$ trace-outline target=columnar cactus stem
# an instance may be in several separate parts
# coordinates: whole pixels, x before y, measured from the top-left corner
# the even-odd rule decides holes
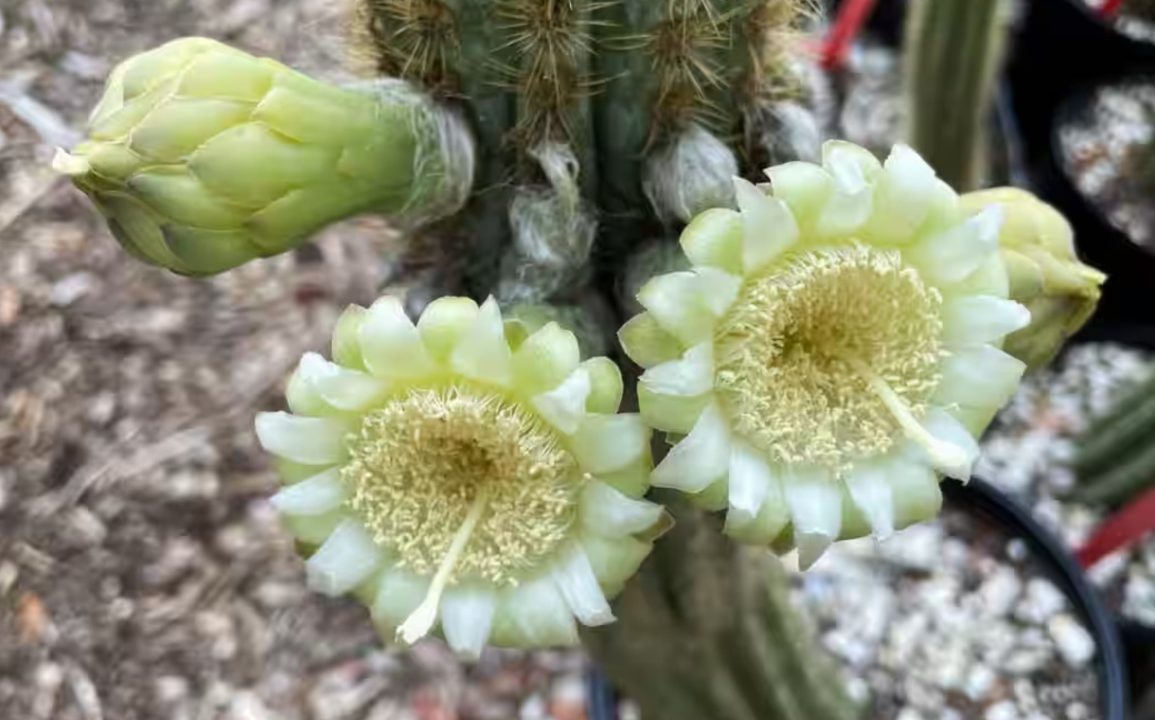
[[[815,642],[792,608],[785,571],[773,556],[735,545],[722,534],[720,521],[684,502],[671,505],[677,524],[656,546],[639,574],[613,606],[619,622],[583,632],[583,642],[622,691],[639,705],[646,720],[854,720],[862,712],[846,695],[831,661],[813,646]]]
[[[908,115],[908,141],[935,168],[942,179],[962,192],[981,186],[986,148],[985,126],[993,99],[995,81],[1009,26],[1009,4],[1002,0],[915,0],[910,7],[906,32],[906,72]]]

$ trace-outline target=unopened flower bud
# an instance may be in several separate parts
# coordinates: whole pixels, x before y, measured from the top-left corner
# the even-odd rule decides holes
[[[1071,226],[1059,212],[1030,193],[1017,188],[1005,187],[969,193],[960,198],[960,204],[967,213],[976,213],[991,205],[1002,205],[1005,219],[999,237],[1000,252],[1007,267],[1011,298],[1027,307],[1031,313],[1031,323],[1005,338],[1004,349],[1034,369],[1044,366],[1052,359],[1067,339],[1081,328],[1094,312],[1101,294],[1100,288],[1106,276],[1098,270],[1080,262],[1076,254]]]
[[[354,89],[328,86],[269,59],[257,58],[206,38],[184,38],[132,57],[115,68],[88,123],[88,139],[69,152],[59,151],[53,165],[93,199],[120,243],[136,258],[187,275],[208,275],[230,269],[256,257],[283,253],[326,224],[367,210],[422,218],[454,210],[468,195],[473,169],[472,139],[457,118],[402,82]]]

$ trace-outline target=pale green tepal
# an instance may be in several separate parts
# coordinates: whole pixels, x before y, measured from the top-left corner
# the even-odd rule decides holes
[[[1073,230],[1065,218],[1055,209],[1029,193],[1018,188],[1004,187],[970,193],[960,197],[960,204],[968,213],[977,213],[989,206],[997,204],[1003,207],[1006,219],[999,235],[1000,252],[1007,267],[1010,283],[1010,297],[1028,308],[1032,317],[1030,325],[1009,335],[1004,341],[1004,349],[1027,364],[1033,370],[1047,365],[1070,337],[1088,321],[1097,307],[1106,274],[1079,261],[1075,251]]]
[[[319,82],[270,59],[254,57],[208,38],[183,38],[128,59],[115,68],[88,123],[89,138],[68,153],[60,150],[53,164],[91,197],[126,250],[141,260],[190,276],[219,273],[255,258],[284,252],[330,222],[368,210],[420,220],[455,211],[468,195],[473,166],[472,140],[457,117],[405,83],[392,82],[347,89]]]

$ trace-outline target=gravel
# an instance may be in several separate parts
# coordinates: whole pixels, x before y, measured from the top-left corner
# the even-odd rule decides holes
[[[1007,537],[983,519],[948,508],[937,522],[914,526],[881,543],[866,539],[836,545],[809,572],[795,576],[796,594],[810,609],[824,644],[843,664],[853,692],[872,703],[866,716],[879,720],[923,718],[1004,718],[1010,720],[1097,718],[1098,682],[1093,666],[1095,641],[1073,614],[1067,598],[1035,567],[1020,540]]]
[[[1083,106],[1074,108],[1068,116],[1062,118],[1057,132],[1060,164],[1077,189],[1113,224],[1139,245],[1155,252],[1155,203],[1151,202],[1151,185],[1155,171],[1155,83],[1149,79],[1135,78],[1104,85],[1095,89]]]
[[[1093,419],[1104,414],[1137,382],[1155,369],[1155,356],[1148,352],[1113,344],[1097,343],[1073,346],[1050,368],[1027,377],[1016,395],[998,417],[983,442],[983,452],[976,473],[1017,496],[1033,509],[1037,518],[1074,548],[1079,547],[1107,515],[1107,509],[1078,502],[1068,496],[1077,481],[1069,465],[1075,451],[1075,441]],[[1104,590],[1109,601],[1130,619],[1155,627],[1155,536],[1150,536],[1129,549],[1121,550],[1101,560],[1089,573],[1092,580]]]

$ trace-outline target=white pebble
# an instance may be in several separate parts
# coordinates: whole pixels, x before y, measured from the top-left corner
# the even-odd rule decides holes
[[[1060,614],[1052,618],[1048,624],[1048,629],[1058,648],[1060,654],[1067,663],[1074,667],[1084,666],[1095,654],[1095,644],[1094,640],[1084,627],[1073,617],[1068,614]]]
[[[984,720],[1018,720],[1019,716],[1015,704],[1010,701],[1004,701],[988,707],[983,716]]]

